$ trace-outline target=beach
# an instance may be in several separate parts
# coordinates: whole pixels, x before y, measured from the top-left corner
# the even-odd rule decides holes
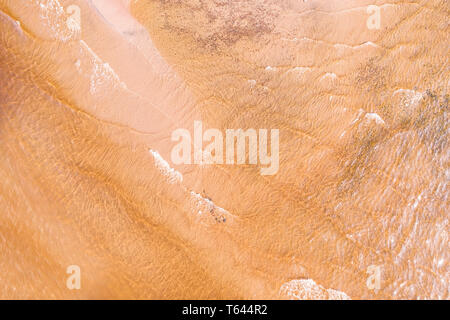
[[[450,160],[448,98],[449,83],[448,44],[450,7],[447,1],[378,1],[348,0],[275,1],[153,0],[0,0],[0,265],[0,299],[449,299],[448,238]],[[67,288],[68,267],[76,265],[81,273],[81,288]]]

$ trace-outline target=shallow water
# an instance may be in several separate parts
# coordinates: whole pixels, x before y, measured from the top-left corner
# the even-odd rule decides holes
[[[367,1],[209,1],[132,1],[114,1],[0,0],[0,103],[1,160],[0,165],[0,251],[0,298],[196,298],[389,299],[433,298],[448,299],[449,126],[448,111],[449,4],[445,1],[385,2],[381,7],[381,30],[367,29]],[[260,175],[261,165],[176,165],[171,162],[172,132],[183,127],[193,132],[196,119],[206,128],[279,129],[279,171],[274,175]],[[66,289],[66,267],[78,264],[82,273],[82,290]],[[380,267],[380,287],[375,291],[368,284],[370,266]],[[81,24],[67,24],[69,5],[80,7]]]

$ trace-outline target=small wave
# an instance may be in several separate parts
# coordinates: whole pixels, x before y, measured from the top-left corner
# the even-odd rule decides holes
[[[156,151],[149,149],[151,150],[149,150],[153,157],[155,161],[155,163],[160,172],[167,177],[170,183],[181,183],[183,180],[183,175],[175,169],[171,168],[167,161],[162,158],[160,154]]]
[[[89,60],[92,61],[92,72],[90,78],[90,93],[93,95],[99,92],[101,87],[105,85],[108,85],[114,88],[119,87],[123,89],[128,89],[125,83],[121,81],[119,77],[114,70],[109,64],[104,62],[83,40],[80,40],[80,45],[86,50],[83,55],[88,55]],[[81,66],[76,67],[80,72]]]
[[[63,7],[58,0],[38,0],[33,4],[38,6],[40,15],[41,19],[42,18],[53,33],[56,39],[60,41],[65,42],[72,40],[80,34],[80,27],[76,21],[71,17],[66,14]]]
[[[367,113],[365,116],[366,119],[370,121],[375,121],[376,124],[384,125],[385,123],[383,119],[376,113]]]
[[[224,223],[228,221],[232,216],[228,211],[223,208],[216,205],[214,203],[211,199],[206,198],[199,194],[195,192],[191,191],[190,194],[191,194],[192,204],[194,211],[198,213],[198,215],[202,215],[207,214],[211,215],[218,223]]]

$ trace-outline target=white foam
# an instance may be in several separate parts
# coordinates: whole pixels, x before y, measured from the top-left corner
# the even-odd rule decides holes
[[[337,75],[335,73],[327,72],[326,74],[322,76],[323,81],[325,79],[337,80],[335,79],[337,79]]]
[[[170,167],[170,166],[166,160],[164,160],[158,152],[151,149],[149,150],[153,157],[154,157],[155,163],[160,172],[167,177],[170,183],[180,183],[183,181],[183,177],[181,173],[174,169]]]
[[[417,106],[419,102],[423,99],[423,93],[408,89],[397,89],[393,94],[393,96],[400,95],[402,95],[402,100],[403,104],[407,107],[413,107]]]
[[[311,68],[307,67],[295,67],[293,68],[288,70],[288,72],[297,72],[295,73],[303,74],[307,72],[311,71]]]
[[[416,209],[421,200],[422,196],[422,192],[417,198],[414,203],[412,207],[414,208],[412,209]]]
[[[93,64],[92,68],[92,72],[90,76],[90,93],[93,95],[101,91],[104,86],[108,87],[108,85],[114,88],[119,87],[123,89],[127,89],[126,84],[121,81],[119,77],[109,64],[104,62],[83,40],[79,40],[81,45],[87,52],[90,57]],[[80,67],[77,68],[80,70]]]
[[[66,42],[70,40],[74,40],[75,37],[79,36],[81,30],[79,24],[73,18],[68,16],[64,10],[63,6],[60,4],[59,0],[37,0],[36,2],[39,6],[38,10],[39,10],[41,19],[46,23],[49,28],[54,34],[55,38],[63,42]]]
[[[363,109],[359,109],[358,114],[354,120],[352,121],[350,125],[352,125],[359,121],[361,116],[364,112],[364,110]]]
[[[299,280],[292,280],[288,282],[283,284],[280,288],[280,294],[284,295],[288,297],[292,300],[350,300],[349,296],[343,292],[332,289],[326,289],[322,286],[317,284],[314,280],[310,279],[303,279]]]
[[[380,47],[376,44],[370,41],[366,42],[358,46],[359,47],[364,47],[368,46],[377,48]]]
[[[282,41],[297,42],[299,41],[310,42],[321,44],[327,46],[332,46],[337,49],[351,49],[355,50],[360,49],[367,47],[380,48],[380,46],[370,41],[365,42],[361,44],[355,45],[351,45],[343,43],[330,43],[322,40],[309,38],[307,37],[303,37],[299,39],[295,37],[291,39],[287,38],[281,38]]]
[[[193,191],[190,192],[190,193],[194,211],[196,211],[198,215],[202,215],[209,212],[209,213],[213,210],[216,216],[223,219],[225,223],[226,219],[232,217],[232,215],[225,209],[219,206],[218,206],[212,201]]]
[[[371,121],[372,120],[376,122],[376,124],[384,125],[385,123],[383,119],[376,113],[367,113],[365,116],[365,118]]]

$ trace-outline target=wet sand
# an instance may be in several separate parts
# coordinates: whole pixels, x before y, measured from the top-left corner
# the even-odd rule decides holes
[[[277,299],[448,299],[448,189],[449,173],[448,64],[449,4],[445,1],[381,2],[381,30],[371,30],[366,27],[368,1],[234,1],[16,1],[0,0],[0,104],[0,208],[0,271],[0,298]],[[201,120],[205,128],[263,128],[280,130],[280,163],[277,175],[261,176],[260,165],[174,165],[171,161],[171,133],[180,127],[192,131],[194,120]],[[82,290],[67,290],[68,265],[79,265],[82,273]],[[367,284],[369,266],[381,267],[381,288],[372,291]],[[80,7],[81,28],[66,25],[69,5]]]

